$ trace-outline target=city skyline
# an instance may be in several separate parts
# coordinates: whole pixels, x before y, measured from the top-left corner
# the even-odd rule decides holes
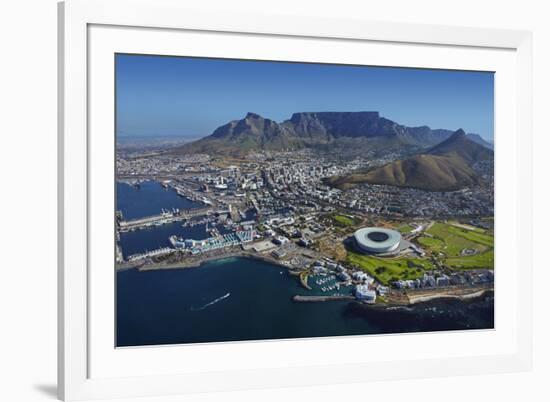
[[[240,119],[249,111],[278,122],[284,121],[296,112],[345,111],[379,111],[381,116],[407,126],[427,125],[433,128],[457,129],[462,127],[466,132],[479,134],[486,140],[493,141],[494,87],[493,73],[385,67],[377,67],[199,58],[118,54],[116,58],[117,136],[169,136],[195,139],[209,135],[218,127],[232,120]]]

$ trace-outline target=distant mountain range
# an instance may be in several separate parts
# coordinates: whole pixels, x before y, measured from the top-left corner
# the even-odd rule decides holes
[[[472,167],[475,163],[492,160],[495,156],[492,150],[475,142],[471,136],[467,136],[463,130],[458,130],[445,140],[423,153],[390,163],[383,166],[364,173],[356,173],[341,177],[331,178],[328,183],[342,189],[349,188],[361,183],[379,184],[415,188],[433,191],[448,191],[455,190],[478,183],[480,179]]]
[[[219,127],[210,135],[199,140],[175,148],[173,152],[185,154],[194,153],[203,153],[221,155],[243,156],[250,152],[295,150],[305,148],[334,150],[340,147],[362,151],[384,151],[411,149],[426,149],[446,140],[454,133],[450,130],[440,129],[432,129],[428,126],[408,127],[380,116],[378,112],[365,111],[367,112],[313,112],[295,113],[289,120],[279,123],[250,112],[242,119],[232,121]],[[492,145],[476,134],[467,134],[469,140],[491,149]]]

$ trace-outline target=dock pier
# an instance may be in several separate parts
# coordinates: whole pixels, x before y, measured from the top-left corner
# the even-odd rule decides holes
[[[142,229],[154,226],[158,226],[170,223],[186,220],[193,218],[207,216],[216,212],[211,210],[211,208],[198,208],[185,211],[178,214],[172,213],[164,213],[132,220],[122,221],[117,222],[120,232],[125,232]]]

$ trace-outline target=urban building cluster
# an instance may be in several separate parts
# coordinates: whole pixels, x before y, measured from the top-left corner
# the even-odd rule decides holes
[[[335,260],[334,256],[320,246],[324,242],[336,247],[343,247],[354,235],[354,230],[346,234],[335,226],[332,218],[337,214],[344,216],[357,216],[364,220],[372,217],[416,221],[451,217],[458,217],[481,223],[480,217],[493,215],[492,165],[475,166],[488,180],[475,186],[452,192],[431,192],[408,188],[360,184],[344,190],[328,185],[327,179],[387,163],[392,157],[377,159],[332,157],[327,154],[314,155],[309,151],[278,153],[276,157],[263,154],[242,160],[199,155],[184,156],[167,154],[139,155],[124,153],[117,155],[117,179],[137,185],[143,180],[156,180],[183,197],[196,202],[197,207],[186,210],[164,210],[158,215],[128,221],[119,213],[117,233],[177,222],[183,226],[204,225],[207,237],[200,239],[169,236],[170,246],[123,258],[124,252],[117,243],[117,264],[163,259],[217,255],[223,252],[242,252],[273,260],[300,274],[304,285],[309,288],[306,271],[323,293],[330,292],[338,296],[350,295],[367,302],[375,302],[377,297],[384,296],[391,290],[372,276],[347,264]],[[398,255],[411,253],[424,258],[426,252],[411,240],[428,226],[413,223],[410,233],[403,237],[395,230],[365,228],[355,231],[354,251]],[[395,290],[440,288],[493,283],[493,271],[489,269],[464,272],[450,272],[438,264],[434,264],[434,270],[425,272],[421,278],[391,280],[390,286]]]

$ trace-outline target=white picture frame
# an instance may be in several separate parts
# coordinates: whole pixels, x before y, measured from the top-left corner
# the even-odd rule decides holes
[[[531,147],[532,36],[530,32],[351,20],[325,20],[294,16],[212,13],[186,8],[183,2],[176,0],[69,0],[59,4],[59,241],[58,382],[59,398],[66,400],[154,396],[183,393],[336,383],[530,370],[532,358],[531,323],[531,280],[532,276]],[[497,120],[495,141],[502,151],[497,151],[497,216],[499,199],[503,199],[499,214],[510,216],[510,230],[523,235],[508,238],[509,251],[521,256],[521,267],[516,258],[497,259],[497,268],[507,272],[496,286],[497,293],[504,288],[510,297],[501,297],[503,308],[510,309],[514,319],[494,332],[503,335],[502,348],[485,352],[473,348],[469,354],[463,350],[445,357],[417,353],[402,357],[371,360],[359,355],[347,360],[326,362],[313,359],[307,354],[286,365],[274,358],[297,346],[289,341],[241,342],[237,345],[218,344],[208,349],[199,345],[175,349],[149,348],[132,356],[127,352],[125,364],[116,363],[104,343],[99,343],[97,310],[101,308],[94,297],[94,292],[109,290],[98,281],[91,283],[97,277],[90,269],[90,240],[94,235],[89,215],[97,193],[91,190],[90,172],[99,155],[96,130],[101,124],[90,118],[90,107],[97,101],[91,93],[109,93],[95,88],[101,80],[90,80],[98,49],[106,54],[123,50],[127,42],[114,40],[112,45],[106,44],[110,29],[121,28],[142,32],[141,42],[151,42],[149,52],[155,51],[155,35],[174,36],[182,33],[264,38],[333,42],[343,47],[370,43],[379,47],[414,46],[425,52],[448,49],[464,52],[477,52],[489,61],[492,51],[507,53],[500,63],[512,96],[506,109],[496,107],[496,115],[513,114],[512,127],[500,128]],[[232,369],[228,365],[192,371],[181,370],[166,356],[177,353],[181,356],[225,352],[226,362],[234,352],[241,356],[260,354],[266,357],[261,365],[254,366],[243,357],[240,366]],[[145,372],[125,370],[134,359],[156,365],[166,362],[165,370]],[[486,336],[489,343],[494,336],[473,331],[468,334],[454,334],[456,341],[471,342]],[[344,341],[350,347],[377,342],[386,337],[353,337]],[[316,341],[298,341],[300,348],[313,350]],[[391,342],[410,342],[410,335],[394,335]],[[159,53],[175,51],[167,38]],[[325,347],[337,348],[338,339],[323,340]],[[105,26],[106,31],[94,36],[103,40],[92,39],[91,31]],[[506,156],[507,164],[498,164],[499,152]],[[508,177],[509,185],[498,179],[499,172]],[[454,68],[468,68],[466,62]],[[508,247],[502,239],[501,250]],[[115,367],[109,372],[104,366]]]

